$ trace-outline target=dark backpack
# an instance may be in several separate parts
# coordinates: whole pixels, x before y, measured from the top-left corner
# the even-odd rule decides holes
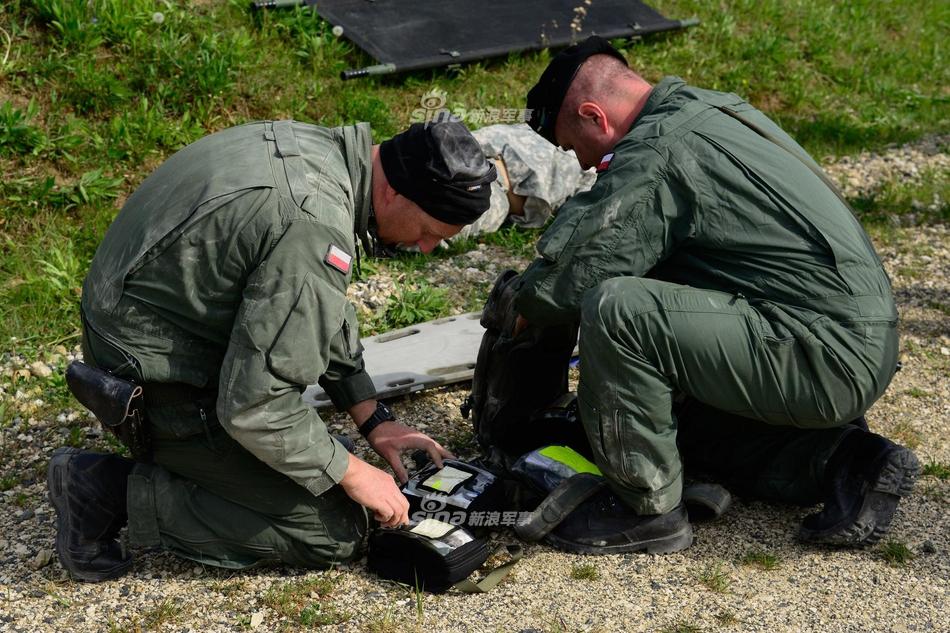
[[[577,341],[578,328],[577,324],[549,327],[528,326],[516,336],[512,336],[518,316],[513,306],[519,276],[514,270],[506,270],[497,279],[487,301],[480,321],[485,330],[477,357],[471,393],[461,410],[466,419],[471,413],[476,439],[491,461],[505,467],[525,452],[553,443],[574,443],[571,439],[583,432],[578,423],[564,419],[563,423],[537,414],[567,393],[569,363]]]

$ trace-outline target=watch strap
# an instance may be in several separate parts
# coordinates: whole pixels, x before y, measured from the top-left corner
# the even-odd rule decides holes
[[[376,410],[365,422],[358,427],[358,431],[366,439],[372,431],[381,424],[387,421],[394,420],[394,416],[389,408],[381,402],[377,402]]]

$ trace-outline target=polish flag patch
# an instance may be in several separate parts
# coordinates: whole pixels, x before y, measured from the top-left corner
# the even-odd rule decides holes
[[[614,153],[605,154],[596,168],[596,172],[600,173],[601,172],[606,171],[614,157]]]
[[[351,265],[352,257],[338,246],[331,244],[324,259],[325,263],[335,268],[345,274],[349,273]]]

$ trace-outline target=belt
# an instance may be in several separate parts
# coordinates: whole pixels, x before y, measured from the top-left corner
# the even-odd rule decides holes
[[[214,401],[217,397],[217,389],[201,388],[185,383],[145,383],[141,385],[143,389],[143,397],[146,409],[164,407],[209,400]]]

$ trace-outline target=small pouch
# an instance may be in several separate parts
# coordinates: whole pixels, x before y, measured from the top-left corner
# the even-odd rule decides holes
[[[498,515],[513,508],[507,499],[504,483],[492,473],[478,466],[458,460],[449,459],[443,461],[442,469],[431,463],[414,474],[402,489],[410,504],[410,518],[419,521],[429,518],[453,524],[475,528],[487,524],[479,519],[490,513]]]
[[[66,369],[66,381],[69,388],[78,401],[92,412],[104,427],[115,435],[121,443],[129,449],[134,459],[144,462],[151,462],[151,443],[145,424],[144,415],[143,388],[135,383],[119,378],[108,372],[85,364],[80,361],[72,361]]]
[[[444,592],[465,579],[489,558],[489,549],[486,540],[475,536],[465,528],[432,519],[426,519],[420,522],[411,522],[408,527],[378,529],[370,535],[367,564],[369,571],[384,579],[396,581],[418,589],[436,593]]]

